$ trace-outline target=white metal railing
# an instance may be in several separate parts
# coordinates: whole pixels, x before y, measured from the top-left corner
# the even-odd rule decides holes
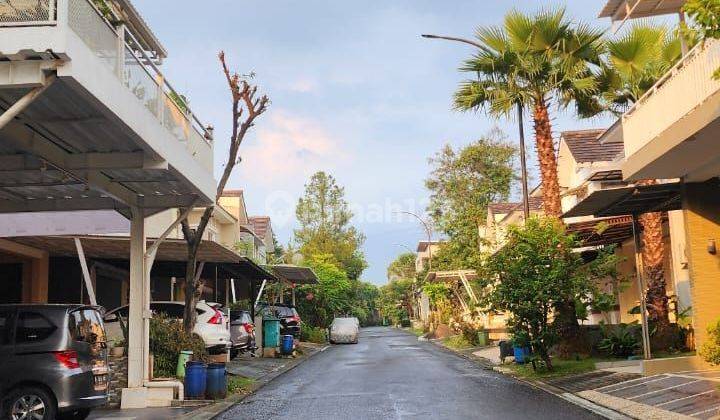
[[[623,115],[622,120],[626,156],[628,157],[663,132],[673,124],[681,119],[720,89],[720,83],[712,78],[714,72],[720,65],[720,41],[714,40],[708,40],[707,42],[698,44],[676,64],[645,94]]]
[[[56,14],[56,0],[0,0],[0,27],[9,26],[33,26],[52,25],[56,24],[57,15]]]
[[[176,139],[184,143],[192,155],[207,169],[213,171],[212,132],[206,128],[192,112],[188,105],[187,100],[175,91],[154,62],[147,54],[135,37],[121,25],[116,27],[98,10],[92,0],[0,0],[0,26],[32,26],[58,23],[58,7],[61,16],[66,16],[68,26],[109,70],[113,72],[121,81]]]

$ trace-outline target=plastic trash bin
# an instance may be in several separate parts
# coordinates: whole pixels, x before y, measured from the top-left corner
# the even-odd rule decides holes
[[[294,345],[294,337],[291,335],[283,335],[282,337],[281,348],[281,354],[285,355],[289,355],[292,354]]]
[[[275,348],[279,347],[280,343],[280,320],[275,318],[263,318],[263,348]]]
[[[227,376],[225,363],[210,363],[207,367],[207,380],[205,394],[207,399],[224,399],[227,395]]]
[[[193,351],[184,350],[180,352],[178,357],[178,361],[176,369],[176,376],[180,378],[185,378],[185,367],[186,363],[190,360],[193,354]]]
[[[203,399],[206,391],[207,375],[207,366],[203,362],[195,361],[188,361],[185,370],[186,375],[184,381],[185,394],[188,399]]]

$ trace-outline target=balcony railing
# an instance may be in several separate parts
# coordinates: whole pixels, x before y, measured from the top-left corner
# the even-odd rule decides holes
[[[708,40],[707,42],[698,44],[674,66],[644,95],[625,114],[622,118],[625,155],[629,157],[683,118],[720,89],[720,83],[712,78],[713,73],[720,65],[720,41],[714,40]]]
[[[154,62],[146,53],[134,36],[121,25],[115,28],[89,0],[0,0],[0,27],[58,25],[58,8],[67,8],[67,24],[108,70],[114,73],[148,111],[178,140],[185,143],[188,150],[205,168],[212,172],[213,167],[212,144],[212,133],[194,114],[189,107],[186,99],[175,91]]]

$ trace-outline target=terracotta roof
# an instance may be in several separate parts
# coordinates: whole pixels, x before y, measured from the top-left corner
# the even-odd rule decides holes
[[[491,203],[488,207],[493,213],[500,214],[507,214],[517,210],[522,210],[523,202],[501,202],[499,203]],[[542,209],[542,197],[529,197],[529,204],[530,210],[534,210],[538,211]]]
[[[237,190],[225,190],[222,192],[222,196],[225,197],[241,197],[243,194],[243,190],[241,189]]]
[[[603,129],[588,130],[566,131],[561,133],[561,138],[567,145],[576,162],[581,163],[598,162],[611,161],[620,156],[624,155],[624,144],[612,142],[600,143],[598,138],[606,131]]]
[[[266,216],[253,216],[249,218],[250,224],[255,234],[261,238],[265,239],[267,233],[270,226],[270,217]]]

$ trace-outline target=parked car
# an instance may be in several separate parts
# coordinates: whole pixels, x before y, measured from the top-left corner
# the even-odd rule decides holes
[[[342,318],[335,318],[329,328],[329,343],[334,344],[344,343],[351,344],[357,344],[359,336],[359,320],[354,317],[344,317]]]
[[[280,321],[281,329],[280,333],[283,335],[292,335],[296,338],[300,339],[301,325],[301,319],[297,311],[294,306],[286,304],[276,304],[270,305],[266,303],[261,303],[258,305],[258,309],[264,316],[271,315],[277,317]]]
[[[231,310],[229,323],[230,327],[231,343],[230,357],[235,358],[240,352],[253,352],[257,349],[255,339],[255,329],[250,312],[245,310]]]
[[[81,305],[17,304],[0,306],[0,418],[17,420],[24,419],[51,420],[56,419],[85,419],[92,409],[106,404],[108,387],[107,342],[100,308]]]
[[[210,353],[223,353],[231,344],[230,332],[224,314],[218,309],[203,301],[199,301],[196,306],[197,320],[193,332],[202,338]],[[120,315],[126,324],[130,308],[126,305],[109,311],[104,318],[108,337],[112,340],[119,340],[124,339],[119,317]],[[171,318],[182,320],[185,306],[183,302],[173,302],[157,301],[150,303],[150,310],[154,313],[162,313]]]

